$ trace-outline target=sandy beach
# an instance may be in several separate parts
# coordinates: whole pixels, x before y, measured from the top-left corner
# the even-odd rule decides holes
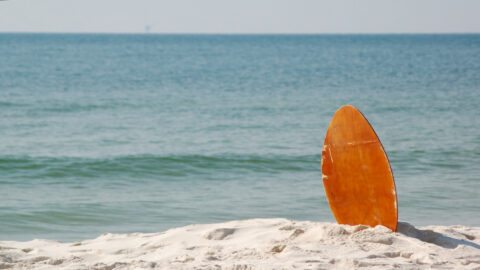
[[[350,226],[328,223],[279,219],[252,219],[215,224],[191,225],[157,233],[104,234],[95,239],[69,243],[62,243],[58,241],[37,239],[26,242],[0,241],[0,269],[194,269],[355,269],[360,268],[379,269],[480,269],[480,228],[463,226],[439,226],[415,227],[405,222],[400,222],[396,233],[383,226],[372,228],[364,226]]]

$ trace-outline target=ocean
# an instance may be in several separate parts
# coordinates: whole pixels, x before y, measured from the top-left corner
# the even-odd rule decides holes
[[[255,218],[281,217],[290,219],[334,222],[323,189],[320,160],[324,137],[332,115],[341,105],[350,104],[361,110],[376,131],[390,159],[398,193],[399,219],[415,225],[480,225],[480,34],[432,35],[239,35],[71,34],[0,34],[0,240],[27,240],[42,238],[72,241],[96,237],[103,233],[156,232],[183,225]]]

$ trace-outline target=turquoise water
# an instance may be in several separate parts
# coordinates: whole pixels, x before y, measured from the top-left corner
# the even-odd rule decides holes
[[[480,225],[480,35],[98,35],[50,34],[0,34],[0,240],[28,240],[34,238],[48,238],[68,241],[95,237],[102,233],[152,232],[193,223],[212,223],[237,219],[278,217],[334,222],[322,186],[320,161],[323,139],[331,117],[340,105],[349,104],[357,106],[370,121],[382,141],[389,156],[397,185],[400,219],[416,225],[441,224]]]

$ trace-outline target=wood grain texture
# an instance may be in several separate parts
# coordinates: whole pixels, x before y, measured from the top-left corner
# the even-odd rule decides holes
[[[360,224],[372,226],[383,225],[396,232],[398,217],[396,189],[389,161],[381,143],[372,127],[359,110],[349,104],[340,108],[334,115],[328,128],[324,143],[322,154],[322,170],[324,187],[329,204],[334,216],[339,224],[356,225]]]

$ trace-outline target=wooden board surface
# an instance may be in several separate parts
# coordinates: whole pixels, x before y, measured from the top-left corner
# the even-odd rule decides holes
[[[387,156],[374,130],[360,111],[353,106],[347,105],[340,108],[334,115],[328,128],[324,143],[322,154],[322,170],[324,187],[329,204],[334,216],[339,224],[356,225],[360,224],[372,226],[382,225],[396,231],[398,214],[396,190],[392,172]]]

